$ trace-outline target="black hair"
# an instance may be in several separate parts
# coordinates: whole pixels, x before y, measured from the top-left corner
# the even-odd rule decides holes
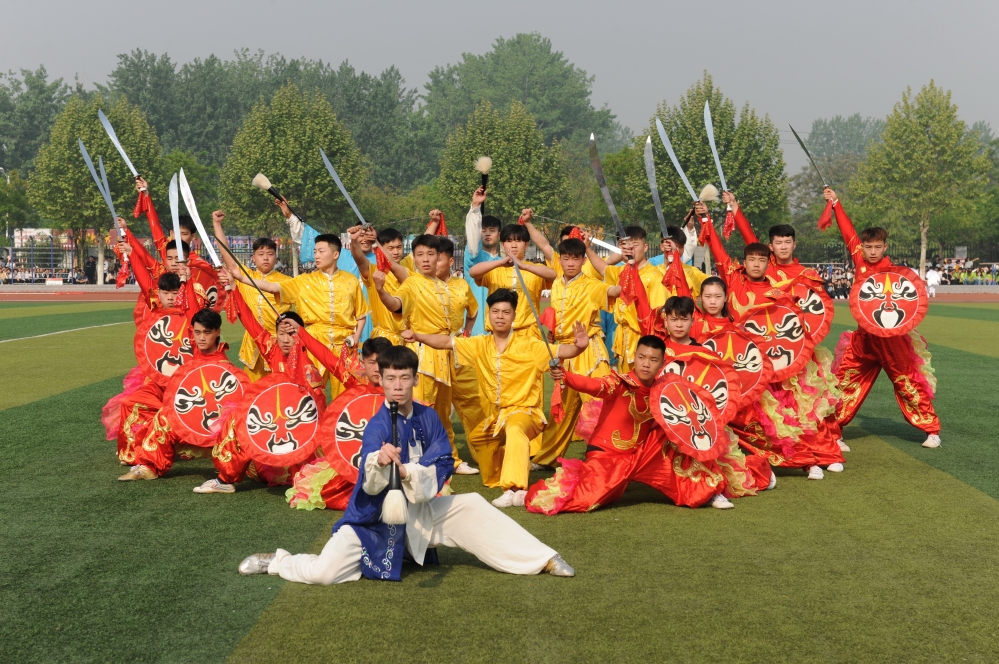
[[[575,238],[566,238],[559,243],[558,248],[558,253],[565,256],[578,257],[582,257],[586,255],[586,248],[585,244],[582,240]]]
[[[860,234],[860,241],[863,243],[878,242],[882,242],[886,243],[888,239],[888,234],[887,230],[881,227],[870,227],[863,230]]]
[[[676,244],[678,249],[684,246],[686,242],[686,236],[680,227],[676,226],[666,226],[668,236],[662,239],[670,239]]]
[[[791,225],[785,224],[781,224],[770,227],[769,232],[769,238],[772,243],[775,237],[790,237],[795,240],[796,236],[795,230]]]
[[[404,346],[393,346],[379,353],[377,361],[380,371],[384,373],[387,369],[404,370],[410,370],[415,377],[419,366],[419,359],[416,353],[412,350]]]
[[[196,234],[197,230],[193,220],[189,215],[183,214],[178,217],[178,224],[181,229],[185,229],[189,231],[192,235]]]
[[[454,256],[455,246],[453,241],[446,237],[438,236],[437,240],[438,242],[438,252],[452,257]]]
[[[564,227],[560,230],[559,235],[560,241],[568,236],[569,236],[572,231],[577,229],[577,227],[570,225]]]
[[[204,308],[194,314],[191,320],[192,326],[199,323],[209,330],[220,330],[222,323],[222,318],[220,314],[209,308]]]
[[[517,240],[525,242],[530,242],[530,237],[529,232],[526,227],[516,224],[510,224],[503,227],[500,234],[500,238],[501,242],[505,242],[513,240]]]
[[[746,245],[744,249],[744,258],[751,256],[761,256],[769,258],[771,252],[768,246],[759,242],[755,242]]]
[[[636,348],[642,346],[661,351],[665,355],[666,346],[664,341],[657,336],[651,335],[641,336],[638,341]]]
[[[389,339],[381,337],[368,338],[362,345],[361,350],[361,355],[366,358],[375,355],[380,355],[394,346]]]
[[[728,292],[727,285],[724,280],[717,276],[711,276],[700,283],[700,291],[702,295],[706,286],[717,286],[721,287],[727,299],[727,294]],[[729,317],[729,312],[726,301],[724,303],[720,313],[722,317]]]
[[[177,250],[177,240],[170,240],[165,246],[164,253],[172,249]],[[183,252],[185,257],[190,256],[190,246],[188,243],[181,240],[180,243],[183,248]]]
[[[634,225],[630,226],[626,226],[624,230],[629,239],[646,240],[647,238],[647,232],[643,227]]]
[[[306,327],[304,321],[299,314],[295,312],[289,311],[280,315],[277,320],[276,327],[280,325],[281,320],[286,319],[292,320],[302,327]]]
[[[694,302],[690,297],[684,296],[674,296],[667,299],[663,307],[663,313],[668,316],[673,315],[680,317],[692,317],[695,310],[695,306]]]
[[[491,215],[487,215],[482,218],[481,228],[501,228],[502,224],[499,218]]]
[[[394,228],[385,228],[377,232],[377,240],[378,244],[383,246],[396,240],[403,241],[403,236],[400,231]]]
[[[165,272],[157,279],[157,289],[167,292],[175,292],[180,290],[181,286],[180,276],[172,272]]]
[[[315,240],[315,244],[322,242],[326,243],[340,252],[342,251],[342,243],[339,237],[334,234],[324,233],[316,236]]]
[[[418,246],[423,246],[427,248],[432,249],[436,252],[440,252],[440,245],[438,235],[422,234],[414,238],[411,244],[411,249],[414,253]]]
[[[517,292],[511,289],[503,288],[498,289],[488,296],[486,302],[487,308],[490,308],[496,304],[505,302],[510,304],[516,312],[519,297]]]
[[[252,251],[255,252],[261,249],[269,249],[272,251],[277,252],[277,245],[275,241],[268,237],[262,237],[255,240],[252,245]]]

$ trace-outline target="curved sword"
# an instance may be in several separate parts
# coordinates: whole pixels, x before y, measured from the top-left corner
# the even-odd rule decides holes
[[[657,185],[655,167],[652,144],[650,135],[647,139],[644,151],[644,158],[646,171],[655,208],[663,239],[669,237],[664,217],[660,198]]]
[[[98,164],[103,185],[103,189],[107,196],[107,202],[110,208],[115,221],[115,225],[117,229],[117,218],[118,216],[113,205],[113,200],[110,195],[110,190],[102,158],[99,155]]]
[[[625,230],[616,210],[609,191],[603,171],[595,143],[595,137],[592,132],[591,135],[588,150],[591,166],[601,192],[615,225],[619,237],[623,239],[627,237]]]
[[[727,185],[725,177],[722,168],[718,151],[716,145],[714,136],[712,120],[709,103],[706,100],[704,110],[704,120],[710,147],[712,152],[713,156],[722,186],[722,191],[729,191]]]
[[[180,193],[183,198],[186,207],[195,225],[201,239],[212,260],[213,266],[217,268],[221,267],[222,263],[215,251],[213,246],[208,236],[198,214],[193,196],[184,172],[182,167],[179,172],[179,183]],[[180,241],[179,234],[175,238],[178,242]]]
[[[657,130],[667,152],[676,170],[683,182],[691,197],[694,202],[698,202],[699,199],[680,165],[670,141],[665,131],[663,124],[657,116],[656,121]]]
[[[360,221],[362,226],[368,226],[370,225],[364,218],[354,203],[344,186],[335,169],[321,147],[320,152],[323,161],[328,171],[341,192]]]
[[[558,361],[552,352],[547,340],[547,336],[544,334],[543,329],[538,312],[533,302],[530,297],[520,269],[515,258],[513,264],[515,273],[520,284],[524,296],[527,300],[546,348],[550,358],[549,365],[552,369],[558,366]]]
[[[112,125],[103,111],[99,109],[98,112],[99,119],[112,142],[123,159],[135,179],[140,177],[134,166],[124,150],[120,142],[117,137]]]
[[[822,175],[809,152],[804,143],[792,126],[788,125],[802,149],[805,153],[819,177],[823,182],[823,187],[827,189],[828,185],[827,182]]]
[[[169,201],[172,220],[173,236],[175,239],[179,240],[180,236],[179,213],[179,202],[178,177],[175,172],[170,180],[169,189]],[[177,245],[178,262],[182,263],[186,262],[182,243],[178,241]]]
[[[117,215],[114,208],[113,203],[109,194],[104,187],[103,182],[94,166],[90,156],[85,147],[81,139],[78,139],[79,147],[84,160],[106,204],[112,215],[113,221],[117,228]]]

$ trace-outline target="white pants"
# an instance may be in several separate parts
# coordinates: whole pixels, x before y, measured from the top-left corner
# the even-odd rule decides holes
[[[936,296],[936,286],[934,285],[928,285],[927,288],[928,294],[931,298]]]
[[[459,548],[470,553],[494,569],[512,574],[527,575],[539,574],[556,553],[475,492],[435,498],[435,516],[429,547],[444,546]],[[326,585],[358,580],[361,576],[361,542],[351,526],[343,526],[332,536],[319,555],[307,554],[292,555],[282,549],[278,549],[274,561],[269,565],[268,572],[294,582]]]

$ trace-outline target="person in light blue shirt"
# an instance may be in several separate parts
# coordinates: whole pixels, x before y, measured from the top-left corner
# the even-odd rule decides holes
[[[488,297],[488,290],[484,287],[478,286],[470,276],[471,267],[479,263],[498,260],[500,244],[499,240],[501,223],[497,217],[487,215],[483,218],[481,208],[487,196],[484,187],[479,187],[473,195],[471,206],[466,216],[466,245],[464,253],[463,270],[464,277],[477,301],[482,305]],[[486,333],[483,322],[486,317],[481,315],[476,319],[471,335],[481,335]]]

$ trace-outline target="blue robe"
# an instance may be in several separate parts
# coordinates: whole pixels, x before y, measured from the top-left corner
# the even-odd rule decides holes
[[[347,508],[342,518],[334,524],[332,532],[336,533],[342,525],[350,525],[362,543],[361,573],[368,578],[399,581],[405,547],[406,525],[385,525],[381,520],[382,507],[388,488],[376,495],[368,495],[363,489],[365,474],[365,461],[370,453],[380,451],[382,444],[391,441],[391,414],[386,404],[371,418],[363,434],[359,475]],[[414,441],[419,441],[423,451],[416,463],[426,467],[436,467],[439,490],[450,477],[455,467],[449,440],[439,417],[433,409],[414,402],[412,416],[409,420],[399,415],[396,423],[402,463],[410,463],[412,451],[418,454],[418,448],[410,448]],[[427,551],[430,562],[435,560]]]

